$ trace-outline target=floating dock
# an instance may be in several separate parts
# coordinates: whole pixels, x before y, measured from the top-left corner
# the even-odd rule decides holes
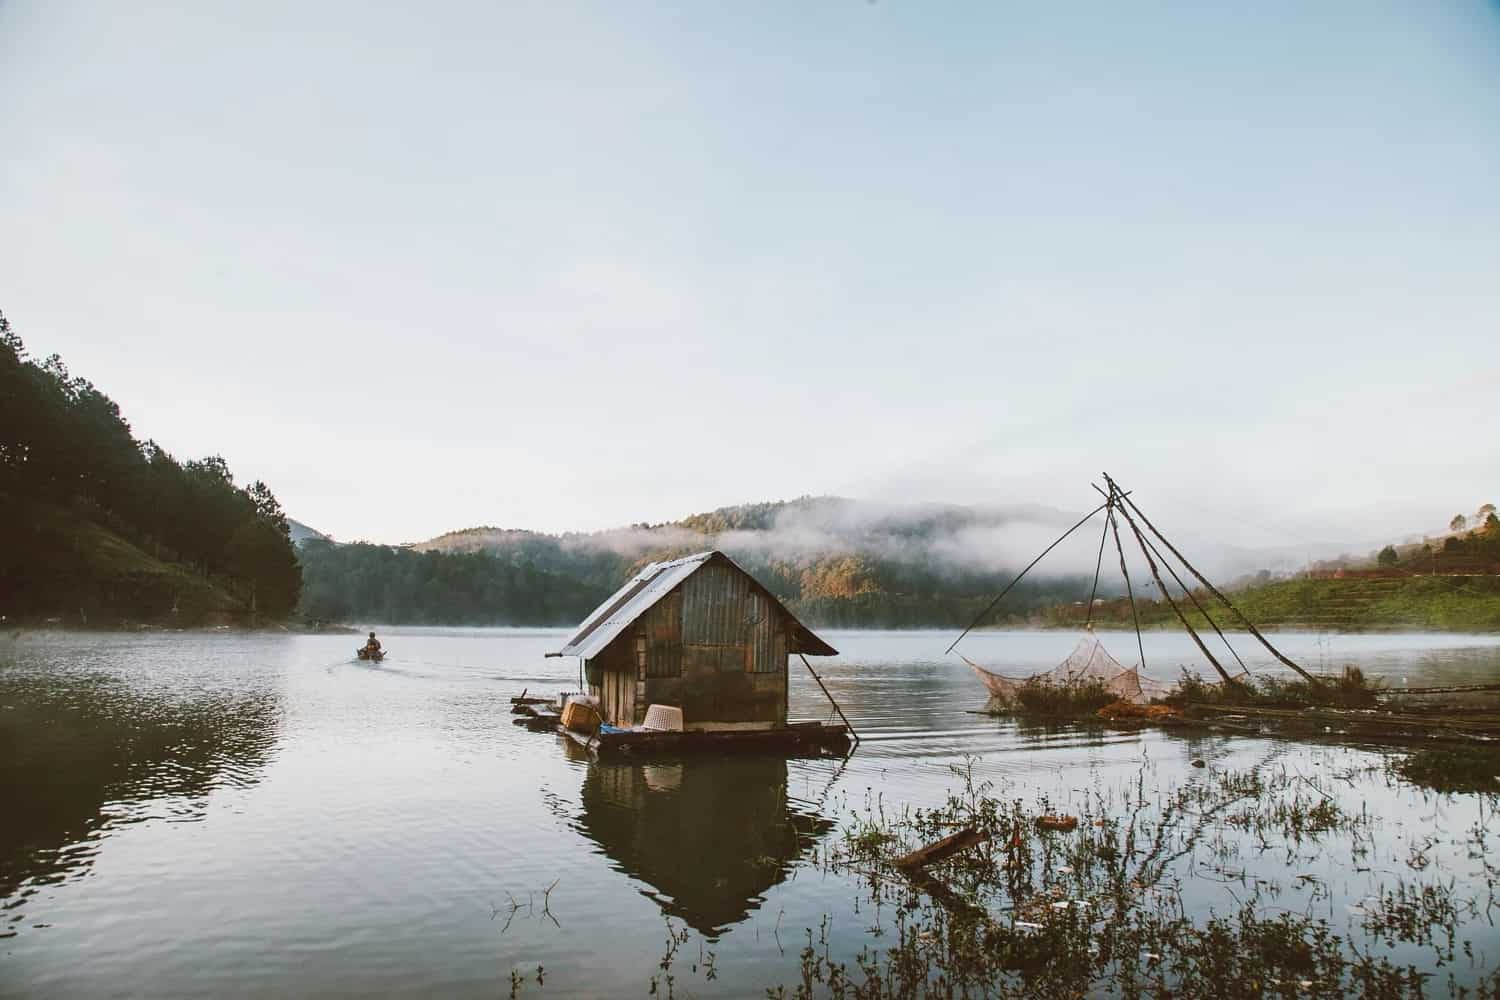
[[[815,721],[790,723],[773,728],[750,730],[676,731],[607,729],[592,734],[571,730],[562,725],[556,703],[544,698],[528,698],[523,695],[511,700],[514,723],[538,732],[557,732],[597,755],[631,754],[652,755],[670,755],[690,753],[752,753],[797,756],[846,755],[853,743],[849,726]]]
[[[800,756],[845,755],[852,744],[847,726],[815,722],[790,723],[776,729],[756,730],[665,732],[627,730],[586,734],[558,727],[559,732],[596,755],[603,756],[619,754],[668,755],[691,753],[752,753]]]

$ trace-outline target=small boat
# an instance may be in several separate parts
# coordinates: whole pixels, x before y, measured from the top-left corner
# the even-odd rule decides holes
[[[382,649],[371,650],[365,647],[359,647],[357,650],[357,658],[362,661],[369,661],[378,662],[384,659],[386,652]]]

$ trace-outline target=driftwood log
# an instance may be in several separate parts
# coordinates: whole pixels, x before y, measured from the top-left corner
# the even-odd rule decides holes
[[[968,827],[896,859],[892,863],[912,884],[950,912],[972,919],[989,920],[988,915],[983,908],[957,894],[946,884],[926,870],[927,865],[938,863],[988,840],[988,835]]]
[[[954,834],[934,842],[896,859],[892,863],[897,867],[903,869],[914,869],[937,863],[987,840],[989,835],[979,832],[970,826]]]

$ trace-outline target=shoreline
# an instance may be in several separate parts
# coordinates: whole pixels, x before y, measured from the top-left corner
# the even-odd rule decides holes
[[[290,621],[268,622],[257,625],[238,623],[200,623],[181,625],[165,624],[157,622],[118,622],[107,624],[82,623],[57,620],[16,620],[0,619],[0,637],[14,638],[26,633],[71,632],[135,634],[140,633],[240,633],[249,634],[272,633],[303,634],[360,634],[360,628],[339,623],[310,623]]]

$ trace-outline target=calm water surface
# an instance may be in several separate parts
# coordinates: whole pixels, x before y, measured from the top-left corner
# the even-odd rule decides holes
[[[1298,746],[1271,740],[1027,728],[973,714],[984,694],[939,633],[828,633],[841,656],[816,663],[865,740],[848,761],[752,759],[593,763],[559,739],[513,726],[507,699],[524,687],[548,693],[576,685],[576,664],[542,658],[564,633],[497,629],[383,629],[389,658],[375,667],[352,660],[355,636],[21,633],[0,640],[0,993],[8,996],[399,995],[506,995],[512,968],[547,970],[537,996],[643,995],[665,944],[667,920],[691,930],[683,961],[716,952],[717,979],[692,981],[694,995],[748,996],[795,978],[804,929],[830,914],[834,949],[852,956],[874,918],[853,908],[857,888],[812,861],[856,810],[937,803],[957,783],[951,768],[978,754],[977,774],[1007,796],[1067,803],[1141,779],[1147,788],[1193,777],[1190,760],[1369,775],[1380,754],[1355,748]],[[1348,806],[1382,813],[1381,835],[1362,872],[1337,851],[1257,859],[1264,872],[1318,875],[1305,891],[1288,875],[1287,907],[1321,912],[1342,926],[1382,868],[1389,874],[1424,843],[1433,876],[1484,893],[1485,799],[1430,794],[1368,776],[1348,779]],[[1398,686],[1500,681],[1500,638],[1463,636],[1281,634],[1276,640],[1303,662],[1333,670],[1350,661]],[[972,636],[966,654],[1016,675],[1055,666],[1074,645],[1070,634],[1012,632]],[[1460,982],[1500,962],[1500,939],[1484,899],[1461,928],[1477,957],[1457,963]],[[1185,635],[1148,635],[1147,669],[1165,679],[1194,657]],[[796,663],[790,702],[794,718],[829,718],[828,704]],[[1186,897],[1204,908],[1228,905],[1222,879],[1188,880]],[[1396,944],[1388,953],[1404,961],[1433,963],[1421,947]],[[1119,659],[1133,661],[1133,634],[1105,637]],[[1246,657],[1253,670],[1270,667],[1267,656]]]

